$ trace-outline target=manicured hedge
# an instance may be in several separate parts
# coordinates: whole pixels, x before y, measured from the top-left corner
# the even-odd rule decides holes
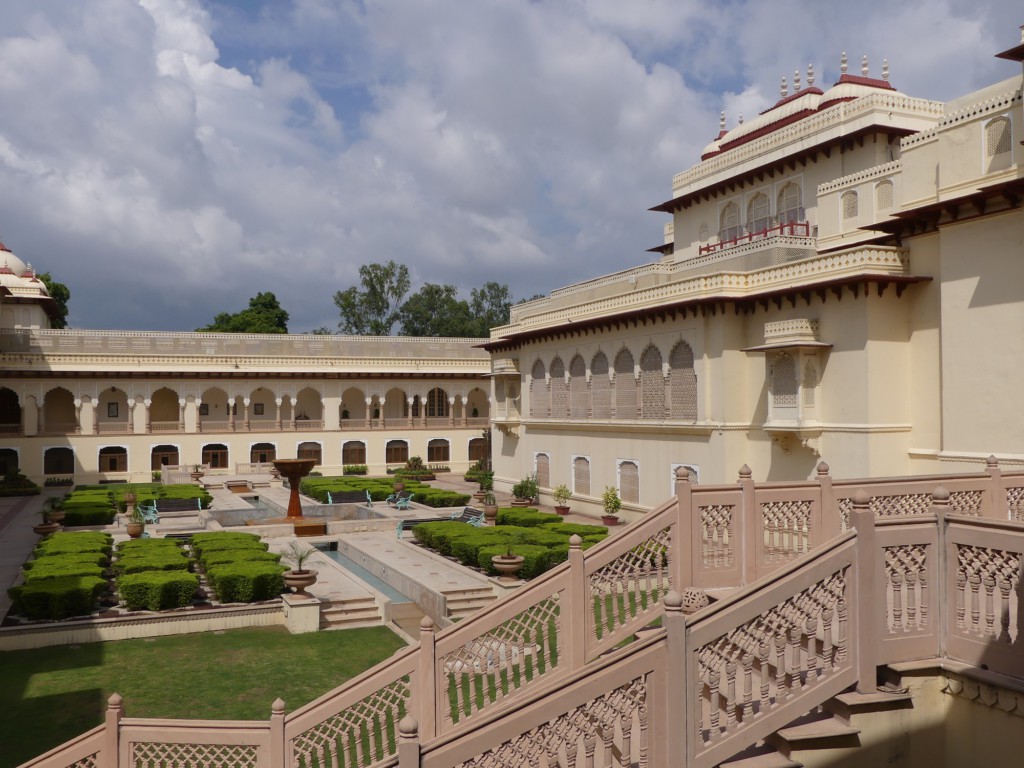
[[[434,508],[447,507],[458,507],[465,506],[469,501],[472,495],[437,489],[421,490],[413,491],[412,500],[417,503]]]
[[[33,567],[25,572],[25,583],[31,583],[43,580],[48,580],[67,577],[84,577],[88,576],[102,578],[104,573],[104,566],[92,562],[74,561],[68,561],[61,557],[45,557],[34,561]]]
[[[22,566],[26,571],[31,570],[40,564],[44,564],[56,561],[70,563],[70,562],[83,563],[106,567],[109,563],[109,557],[102,552],[88,551],[83,552],[71,552],[59,553],[48,555],[43,555],[37,559],[27,561]]]
[[[534,508],[508,507],[510,508],[500,508],[497,513],[496,526],[509,525],[527,527],[534,527],[544,525],[562,523],[562,517],[556,514],[543,513]]]
[[[239,602],[250,602],[278,597],[284,589],[282,574],[288,568],[272,562],[249,561],[228,563],[212,567],[206,572],[219,600],[224,603]]]
[[[123,541],[117,544],[117,551],[122,555],[135,552],[142,551],[148,552],[153,551],[176,550],[180,551],[182,548],[181,542],[176,539],[162,538],[142,538],[138,539],[131,539]]]
[[[46,619],[55,620],[91,614],[107,583],[105,579],[93,576],[65,576],[63,577],[30,582],[9,589],[8,593],[12,599],[14,612],[31,619]]]
[[[211,532],[195,534],[190,538],[190,543],[195,556],[201,559],[203,553],[209,551],[217,551],[229,549],[243,549],[248,548],[266,550],[268,546],[260,540],[259,535],[237,532]]]
[[[227,563],[240,562],[252,562],[257,561],[278,563],[282,556],[262,549],[250,548],[243,549],[207,550],[200,559],[200,563],[205,570]]]
[[[118,575],[133,574],[148,571],[188,571],[191,564],[190,559],[182,552],[176,549],[147,552],[133,552],[121,556],[114,562],[114,569]]]
[[[146,571],[122,576],[118,581],[118,589],[122,603],[129,610],[141,610],[145,609],[156,611],[180,608],[190,605],[200,582],[195,574],[179,571]]]
[[[101,552],[109,556],[112,551],[112,538],[107,534],[99,532],[57,532],[41,540],[34,551],[34,557],[39,557],[61,553],[78,552]]]
[[[609,531],[605,526],[569,523],[550,523],[542,525],[544,529],[567,536],[578,535],[585,540],[596,538],[600,540],[607,537]]]
[[[83,526],[94,526],[109,525],[113,522],[115,515],[114,507],[79,507],[65,507],[65,517],[63,523],[66,527]]]

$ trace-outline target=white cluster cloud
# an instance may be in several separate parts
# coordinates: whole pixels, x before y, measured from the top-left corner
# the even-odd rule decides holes
[[[645,260],[644,249],[659,242],[662,219],[645,209],[667,197],[672,174],[692,164],[717,129],[717,112],[752,117],[776,98],[779,77],[812,61],[826,86],[838,76],[838,53],[847,49],[855,72],[865,51],[876,74],[888,55],[895,86],[914,95],[948,99],[1014,71],[990,55],[1014,43],[1017,7],[1000,0],[983,9],[959,0],[842,4],[797,0],[711,4],[687,0],[546,0],[531,3],[449,0],[92,0],[0,1],[0,237],[13,251],[71,286],[73,326],[190,329],[209,322],[217,311],[237,311],[258,291],[274,290],[299,330],[337,323],[331,295],[355,282],[359,264],[390,259],[408,264],[417,280],[454,283],[465,292],[489,279],[507,283],[520,298]]]

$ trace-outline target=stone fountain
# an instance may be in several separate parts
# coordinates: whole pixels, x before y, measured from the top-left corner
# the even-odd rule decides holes
[[[316,464],[316,459],[297,459],[278,459],[273,461],[274,468],[289,482],[290,492],[286,516],[277,518],[264,518],[246,521],[246,525],[288,523],[293,525],[296,536],[323,535],[326,531],[326,520],[322,517],[304,517],[299,497],[299,488],[302,478],[308,475]]]

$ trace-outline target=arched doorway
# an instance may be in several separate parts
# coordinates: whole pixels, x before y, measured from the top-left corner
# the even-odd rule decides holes
[[[180,464],[180,459],[178,447],[174,445],[156,445],[151,450],[151,471],[159,471],[168,466],[176,466]]]
[[[316,442],[303,442],[298,445],[297,450],[297,458],[304,459],[314,459],[317,465],[322,464],[322,448],[320,443]]]
[[[224,468],[228,467],[228,463],[229,455],[227,446],[223,444],[207,444],[202,447],[202,463],[212,468]]]
[[[98,456],[99,472],[127,472],[128,468],[128,455],[127,448],[120,446],[108,446],[100,448]]]
[[[250,462],[255,463],[268,463],[276,460],[276,448],[275,444],[263,442],[253,444],[250,450]]]
[[[45,449],[44,456],[44,474],[49,475],[70,475],[74,474],[74,453],[72,449],[68,447],[53,447]]]

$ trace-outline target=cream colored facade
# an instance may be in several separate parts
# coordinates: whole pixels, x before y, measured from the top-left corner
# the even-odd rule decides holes
[[[552,291],[548,296],[513,308],[510,325],[492,330],[496,475],[500,485],[536,471],[543,489],[564,483],[574,490],[573,508],[598,512],[604,487],[618,486],[628,519],[670,496],[675,468],[686,464],[700,483],[733,482],[745,463],[756,480],[805,480],[824,459],[835,477],[869,477],[976,470],[993,451],[1007,467],[1024,462],[1024,416],[1015,407],[1024,357],[1024,217],[1019,206],[1024,187],[1024,156],[1020,74],[947,104],[909,97],[865,70],[821,91],[809,84],[753,120],[723,133],[705,149],[700,163],[672,178],[672,198],[653,209],[672,214],[657,261]],[[1018,48],[1004,57],[1020,62]]]

